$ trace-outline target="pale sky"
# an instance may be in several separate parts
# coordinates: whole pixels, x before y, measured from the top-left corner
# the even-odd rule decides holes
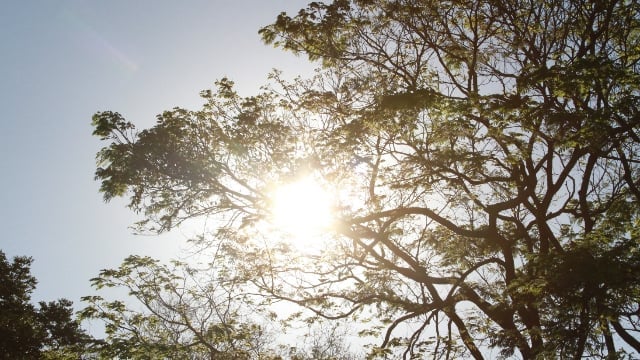
[[[202,103],[197,93],[211,87],[214,81],[225,76],[235,81],[242,94],[252,95],[265,80],[269,71],[276,67],[292,77],[310,71],[313,67],[307,60],[262,44],[257,33],[259,28],[272,22],[281,11],[294,13],[308,2],[299,0],[107,0],[2,0],[0,4],[0,200],[0,225],[3,231],[0,247],[8,256],[25,255],[35,257],[32,271],[39,282],[33,301],[50,301],[64,296],[81,308],[80,297],[92,294],[89,279],[97,275],[100,269],[117,267],[128,254],[147,255],[165,259],[175,256],[185,240],[179,232],[159,237],[133,236],[129,227],[137,219],[124,205],[124,201],[103,202],[93,177],[96,151],[103,145],[91,135],[90,117],[97,111],[111,110],[119,112],[141,128],[153,124],[156,114],[175,106],[197,109]]]

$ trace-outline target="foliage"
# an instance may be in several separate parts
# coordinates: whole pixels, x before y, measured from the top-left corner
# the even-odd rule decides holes
[[[314,2],[293,17],[281,13],[276,22],[260,31],[265,41],[323,63],[315,78],[285,82],[275,73],[270,84],[254,97],[240,97],[227,79],[217,83],[217,90],[202,92],[206,103],[198,112],[176,109],[161,114],[155,127],[139,132],[117,112],[100,112],[94,116],[95,135],[110,143],[99,152],[96,176],[106,199],[128,195],[131,208],[144,214],[140,229],[163,232],[191,217],[213,216],[218,230],[207,243],[225,242],[224,254],[234,260],[242,282],[258,288],[266,298],[291,301],[327,319],[348,318],[362,323],[364,335],[380,335],[380,346],[372,350],[371,357],[400,350],[406,359],[429,355],[439,358],[502,356],[580,358],[585,356],[614,358],[624,351],[639,352],[640,206],[640,132],[640,4],[633,0],[501,0],[497,1],[365,0],[336,0],[329,4]],[[296,249],[281,233],[268,231],[270,191],[279,184],[310,173],[337,194],[336,224],[307,251]]]
[[[31,303],[31,294],[36,287],[37,281],[30,273],[32,259],[28,257],[18,256],[9,261],[4,253],[0,250],[0,359],[77,359],[83,354],[90,344],[90,338],[80,327],[79,322],[73,319],[73,310],[71,301],[64,299],[48,302],[39,302],[38,308]]]
[[[224,279],[210,271],[199,271],[175,260],[171,266],[163,265],[157,260],[146,257],[130,256],[116,269],[103,270],[92,282],[95,288],[124,288],[135,301],[108,300],[96,295],[83,298],[89,304],[81,313],[83,319],[101,319],[105,324],[106,337],[97,351],[103,358],[138,359],[270,359],[275,358],[267,348],[270,338],[265,328],[250,320],[244,321],[246,314],[242,314],[243,298],[235,293],[233,279]],[[141,310],[134,305],[143,306]],[[216,263],[223,259],[215,259]]]
[[[277,326],[275,315],[252,303],[252,296],[238,292],[235,275],[223,258],[214,256],[210,264],[203,268],[176,261],[168,266],[148,257],[130,256],[116,269],[103,270],[92,282],[96,289],[111,288],[128,290],[130,299],[109,301],[100,296],[94,295],[83,298],[89,305],[79,313],[83,319],[101,320],[105,324],[106,338],[93,350],[101,359],[212,359],[301,360],[305,359],[328,360],[351,360],[355,358],[345,344],[345,334],[336,326],[315,327],[305,337],[308,341],[293,344],[293,337],[278,331],[279,336],[289,337],[288,341],[276,341],[274,330]],[[257,322],[261,316],[265,321]]]

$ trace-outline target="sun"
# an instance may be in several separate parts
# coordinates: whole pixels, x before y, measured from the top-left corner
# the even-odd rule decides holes
[[[334,219],[333,212],[333,196],[317,182],[312,177],[306,177],[280,186],[273,192],[271,213],[272,217],[272,223],[278,230],[286,233],[300,240],[307,238],[318,236],[330,228]]]

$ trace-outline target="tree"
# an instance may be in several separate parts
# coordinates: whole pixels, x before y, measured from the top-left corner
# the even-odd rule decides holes
[[[362,333],[375,335],[382,324],[379,347],[372,350],[372,357],[399,349],[405,358],[429,355],[438,358],[502,356],[580,358],[586,356],[614,358],[626,351],[639,352],[640,206],[639,162],[640,144],[640,4],[633,0],[502,0],[498,1],[364,0],[336,0],[328,4],[313,2],[292,17],[282,13],[275,23],[260,30],[265,41],[321,62],[322,68],[314,78],[285,82],[275,73],[270,84],[254,97],[240,97],[227,79],[217,82],[217,90],[202,92],[206,103],[200,111],[176,109],[162,113],[154,127],[139,132],[117,112],[100,112],[93,117],[94,134],[111,143],[101,150],[96,175],[106,200],[128,195],[131,208],[144,214],[141,228],[161,233],[193,217],[216,216],[219,231],[209,241],[228,241],[227,253],[245,273],[243,279],[268,297],[290,301],[326,318],[371,319]],[[282,233],[266,231],[273,188],[301,176],[310,176],[336,192],[336,219],[333,228],[317,239],[327,246],[300,252]]]
[[[30,273],[31,258],[19,256],[9,261],[4,253],[0,250],[0,359],[78,359],[90,342],[90,338],[80,327],[80,323],[73,319],[73,310],[71,301],[64,299],[48,302],[39,302],[38,309],[30,302],[32,293],[36,286],[37,281]]]
[[[209,265],[203,268],[174,260],[169,267],[150,257],[130,256],[116,269],[102,270],[99,276],[91,280],[96,289],[110,288],[127,290],[130,299],[109,301],[98,295],[87,296],[82,299],[89,304],[80,313],[81,319],[102,321],[105,325],[106,337],[93,348],[94,354],[105,359],[201,359],[302,360],[306,359],[323,360],[349,360],[358,358],[349,350],[345,340],[347,335],[341,324],[328,324],[319,322],[309,325],[309,330],[304,336],[306,341],[298,342],[293,335],[286,335],[266,306],[252,302],[252,296],[239,292],[232,268],[224,264],[224,258],[213,255]],[[289,338],[285,341],[276,341],[276,334]]]
[[[219,265],[225,259],[213,257],[210,270],[199,270],[182,262],[173,261],[171,266],[163,265],[157,260],[147,257],[129,256],[118,269],[103,270],[98,277],[91,280],[95,288],[124,288],[133,299],[109,301],[100,296],[95,295],[82,298],[89,305],[81,311],[82,319],[101,319],[105,324],[106,337],[96,351],[105,359],[218,359],[252,359],[261,360],[276,359],[275,350],[271,345],[272,339],[266,328],[247,316],[250,309],[247,296],[237,293],[232,279],[224,273],[232,270]]]

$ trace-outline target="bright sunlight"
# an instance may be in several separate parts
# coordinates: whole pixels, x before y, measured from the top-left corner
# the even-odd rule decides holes
[[[301,240],[319,235],[324,230],[331,226],[333,220],[332,203],[332,195],[310,177],[306,177],[297,181],[281,186],[275,190],[272,200],[273,200],[272,207],[273,225],[280,230],[290,234],[297,240]]]

